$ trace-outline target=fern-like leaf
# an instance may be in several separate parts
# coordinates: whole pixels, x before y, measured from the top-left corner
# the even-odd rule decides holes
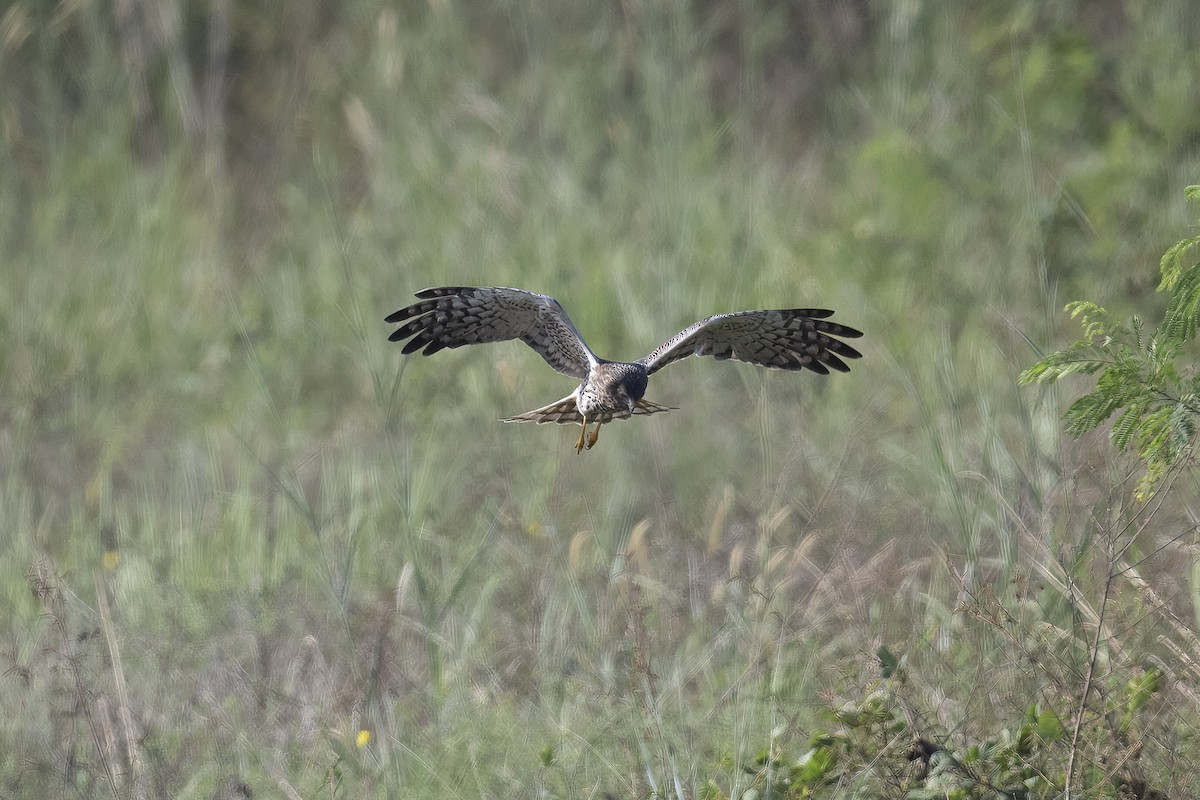
[[[1119,407],[1119,402],[1108,393],[1097,391],[1078,398],[1067,410],[1064,415],[1065,428],[1070,435],[1079,436],[1097,427],[1108,419]]]
[[[1053,353],[1022,372],[1018,379],[1019,384],[1053,382],[1071,374],[1092,374],[1110,365],[1109,361],[1085,357],[1072,350]]]
[[[1132,439],[1142,415],[1141,409],[1135,406],[1130,406],[1123,411],[1113,426],[1110,436],[1112,442],[1121,451],[1126,450]]]
[[[1185,239],[1166,251],[1159,264],[1162,280],[1159,289],[1171,293],[1162,325],[1150,333],[1135,315],[1126,322],[1115,321],[1107,310],[1091,301],[1074,301],[1064,309],[1082,326],[1082,338],[1068,348],[1048,354],[1020,374],[1020,384],[1053,382],[1073,373],[1097,374],[1095,389],[1072,402],[1064,414],[1065,432],[1078,437],[1118,415],[1110,430],[1110,441],[1121,452],[1134,447],[1146,470],[1135,491],[1144,500],[1171,468],[1188,459],[1200,424],[1200,378],[1189,369],[1182,374],[1176,363],[1183,344],[1200,334],[1200,263],[1184,267],[1188,255],[1200,242],[1200,236]],[[1200,185],[1187,189],[1188,199],[1200,201]]]
[[[1181,273],[1172,288],[1172,295],[1166,313],[1162,330],[1169,339],[1181,342],[1194,338],[1200,325],[1200,265],[1194,265]],[[1194,242],[1200,242],[1198,237]]]

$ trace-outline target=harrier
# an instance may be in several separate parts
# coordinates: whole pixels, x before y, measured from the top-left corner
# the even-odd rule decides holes
[[[560,304],[551,297],[511,288],[440,287],[417,292],[420,301],[386,316],[386,323],[404,323],[390,334],[389,341],[398,342],[409,339],[401,351],[407,355],[420,350],[426,357],[442,349],[520,338],[557,371],[582,381],[570,395],[554,403],[502,421],[581,424],[577,453],[596,444],[600,425],[611,420],[672,410],[643,399],[649,376],[665,366],[690,355],[709,355],[719,360],[734,359],[771,368],[829,374],[829,370],[850,371],[843,359],[861,358],[861,353],[836,337],[858,338],[861,331],[826,320],[834,311],[817,309],[754,310],[708,316],[678,333],[648,355],[633,362],[615,362],[599,358],[589,348]],[[588,424],[595,422],[597,427],[589,433]]]

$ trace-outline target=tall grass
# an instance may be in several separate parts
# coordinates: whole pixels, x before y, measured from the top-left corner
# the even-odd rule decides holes
[[[1188,649],[1187,583],[1162,552],[1141,569],[1167,595],[1159,607],[1125,595],[1106,607],[1095,559],[1108,532],[1137,514],[1108,501],[1123,491],[1101,448],[1058,443],[1056,398],[1019,394],[1015,375],[1053,335],[1054,309],[1085,286],[1133,305],[1143,301],[1157,255],[1181,225],[1176,188],[1196,166],[1192,94],[1167,73],[1196,75],[1186,3],[1130,14],[1128,31],[1102,34],[1081,27],[1067,2],[1040,12],[899,7],[821,23],[857,42],[869,67],[818,47],[807,62],[771,34],[782,12],[751,5],[562,6],[561,16],[522,3],[488,11],[441,3],[387,10],[352,2],[324,23],[311,6],[275,26],[271,8],[185,7],[195,26],[156,35],[148,17],[121,31],[95,11],[16,2],[0,20],[0,64],[16,88],[0,102],[5,181],[0,186],[0,495],[8,534],[0,540],[5,652],[0,731],[0,792],[17,796],[543,796],[744,796],[763,789],[755,758],[795,756],[833,708],[872,691],[880,643],[907,655],[910,709],[931,738],[974,742],[1041,702],[1069,720],[1078,675],[1101,648],[1113,697],[1138,652],[1174,665]],[[649,396],[681,411],[605,428],[599,447],[577,458],[567,430],[494,422],[567,394],[573,387],[517,343],[401,359],[380,320],[426,285],[516,285],[557,295],[600,355],[631,359],[707,313],[753,307],[826,305],[867,334],[852,373],[821,379],[695,359],[656,376]],[[1146,760],[1173,765],[1160,789],[1188,793],[1196,747],[1179,713],[1160,709]],[[220,114],[202,103],[220,66],[234,70]],[[137,35],[150,37],[142,82],[128,50]],[[821,88],[787,93],[788,75]],[[868,785],[848,774],[830,792]],[[143,88],[155,113],[133,113]]]

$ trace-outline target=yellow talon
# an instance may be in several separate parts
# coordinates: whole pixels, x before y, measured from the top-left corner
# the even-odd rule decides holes
[[[587,420],[584,416],[581,428],[581,432],[577,441],[576,446],[577,454],[581,453],[584,448],[585,442],[585,435],[587,432]]]
[[[601,421],[592,432],[588,436],[586,445],[589,450],[596,444],[600,427],[603,423]]]

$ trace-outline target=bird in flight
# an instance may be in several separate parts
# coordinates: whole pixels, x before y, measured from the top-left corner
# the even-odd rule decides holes
[[[561,305],[551,297],[513,288],[439,287],[416,292],[420,301],[386,316],[386,323],[402,324],[389,335],[389,342],[407,341],[402,351],[406,355],[420,350],[426,357],[442,349],[515,339],[525,342],[557,371],[582,381],[570,395],[549,405],[501,421],[582,425],[576,451],[595,446],[601,425],[612,420],[673,410],[643,399],[649,377],[663,367],[691,355],[709,355],[721,361],[730,358],[766,367],[796,371],[808,369],[820,374],[850,371],[843,359],[858,359],[862,354],[838,338],[856,338],[862,335],[859,330],[826,320],[835,312],[824,309],[755,310],[713,315],[692,324],[643,357],[630,363],[601,359],[591,351]]]

